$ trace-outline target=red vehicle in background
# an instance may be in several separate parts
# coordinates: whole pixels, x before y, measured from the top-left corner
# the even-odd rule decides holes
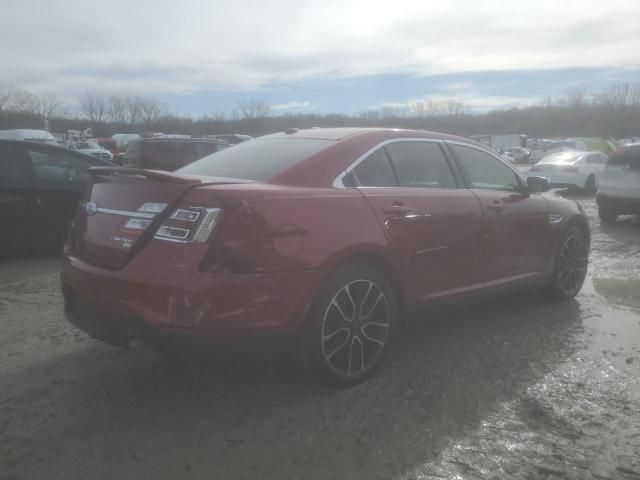
[[[109,137],[105,138],[97,138],[89,140],[98,144],[102,148],[111,152],[114,159],[119,152],[117,146],[116,141]]]
[[[570,299],[579,292],[586,274],[590,238],[588,222],[579,204],[550,192],[548,179],[524,176],[481,144],[459,137],[421,131],[381,129],[294,129],[246,142],[201,159],[173,173],[136,169],[94,168],[92,184],[73,221],[67,243],[61,279],[67,316],[71,322],[107,343],[125,344],[137,336],[161,342],[175,338],[286,337],[300,347],[301,361],[328,384],[349,385],[363,381],[379,367],[391,345],[405,307],[445,297],[453,298],[505,288],[540,288],[556,299]]]

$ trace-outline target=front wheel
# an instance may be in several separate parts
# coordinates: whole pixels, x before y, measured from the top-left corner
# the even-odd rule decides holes
[[[390,347],[397,321],[397,304],[395,292],[385,277],[378,271],[366,265],[353,264],[344,267],[335,273],[320,291],[312,305],[302,337],[301,346],[304,363],[314,376],[333,386],[344,387],[357,384],[369,378],[380,366]]]
[[[587,274],[589,249],[590,240],[587,233],[583,230],[574,226],[568,228],[562,238],[555,260],[555,264],[550,286],[548,288],[548,293],[553,300],[566,300],[575,297],[581,289]]]

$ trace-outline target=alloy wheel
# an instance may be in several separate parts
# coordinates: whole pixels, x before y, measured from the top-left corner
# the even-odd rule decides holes
[[[364,374],[375,364],[388,342],[391,324],[389,302],[382,288],[370,280],[361,279],[349,282],[337,291],[329,303],[324,314],[321,331],[322,352],[326,364],[337,374],[346,378],[356,377]]]
[[[559,286],[564,293],[568,295],[573,295],[580,289],[586,276],[588,264],[588,245],[583,236],[576,231],[568,236],[565,240],[560,252],[558,274],[558,282]]]

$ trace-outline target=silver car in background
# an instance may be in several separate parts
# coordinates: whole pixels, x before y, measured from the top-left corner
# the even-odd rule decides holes
[[[607,160],[607,156],[600,152],[574,151],[566,151],[551,154],[545,157],[535,164],[529,171],[529,176],[539,176],[548,177],[553,187],[565,187],[574,190],[579,190],[587,194],[595,194],[599,180],[604,171]]]

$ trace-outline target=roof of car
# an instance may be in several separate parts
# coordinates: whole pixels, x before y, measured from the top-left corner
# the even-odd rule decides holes
[[[4,143],[8,143],[22,145],[30,145],[62,152],[81,158],[87,158],[102,162],[109,165],[113,165],[113,163],[107,160],[94,157],[77,151],[71,150],[67,148],[49,143],[37,141],[33,141],[0,139],[0,144]]]
[[[416,130],[392,128],[357,128],[346,127],[342,128],[322,128],[300,129],[290,129],[284,132],[280,132],[258,138],[301,138],[330,140],[339,141],[358,136],[369,135],[378,135],[387,133],[389,137],[405,137],[428,138],[458,140],[473,144],[478,143],[470,139],[442,133],[423,130]]]
[[[150,138],[142,138],[132,139],[131,142],[141,141],[164,142],[201,142],[216,143],[220,143],[219,141],[214,139],[196,138],[189,138],[167,137],[154,137]]]

